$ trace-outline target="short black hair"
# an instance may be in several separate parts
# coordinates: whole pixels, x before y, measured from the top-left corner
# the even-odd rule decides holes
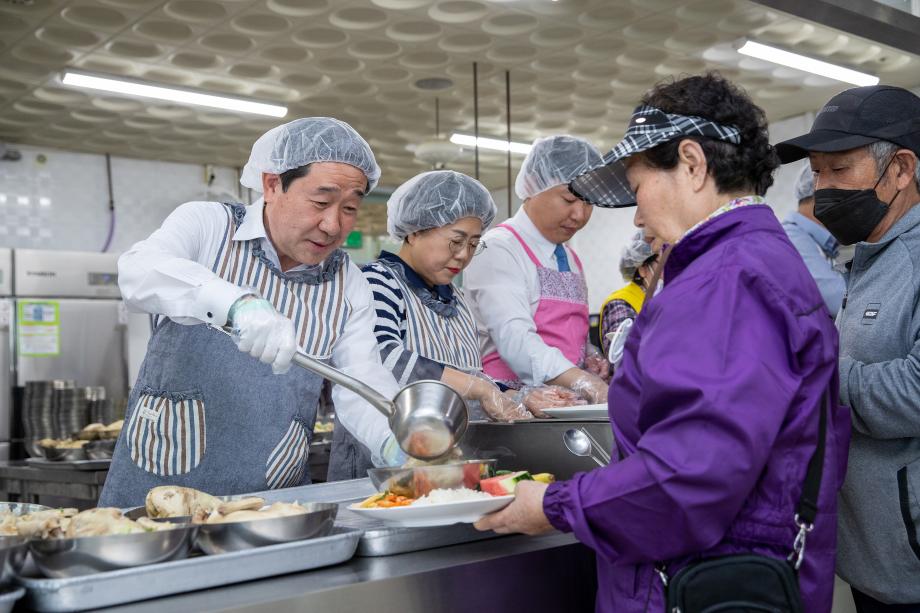
[[[306,164],[306,165],[288,170],[280,174],[282,188],[282,192],[286,193],[290,184],[294,182],[297,179],[305,176],[309,173],[310,164]]]
[[[762,109],[753,102],[744,90],[723,77],[717,71],[703,74],[659,83],[643,97],[642,102],[672,114],[703,117],[724,126],[734,126],[740,131],[741,143],[737,145],[704,136],[689,136],[668,142],[638,154],[644,162],[653,168],[669,170],[677,166],[679,143],[686,138],[699,143],[706,157],[708,174],[713,177],[719,192],[749,191],[762,196],[773,183],[773,172],[781,163],[769,141],[766,115]]]

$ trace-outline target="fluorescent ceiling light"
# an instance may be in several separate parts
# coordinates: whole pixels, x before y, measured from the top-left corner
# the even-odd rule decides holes
[[[833,64],[752,41],[746,41],[744,45],[738,49],[739,53],[766,61],[844,82],[859,86],[871,86],[879,83],[879,78],[875,76]]]
[[[511,152],[517,154],[526,155],[531,149],[531,144],[516,142],[484,137],[478,137],[478,147],[483,149],[487,149],[505,152],[509,151],[509,143]],[[474,147],[477,145],[477,139],[475,136],[457,133],[454,133],[450,138],[450,142],[460,145]]]
[[[62,82],[67,85],[173,102],[276,117],[284,117],[287,113],[287,107],[283,106],[224,96],[204,93],[183,89],[150,84],[121,78],[105,77],[68,70],[64,74]]]

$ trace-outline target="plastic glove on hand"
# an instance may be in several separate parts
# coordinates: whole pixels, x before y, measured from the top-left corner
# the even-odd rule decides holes
[[[251,295],[240,297],[231,307],[228,318],[228,324],[233,330],[232,337],[239,350],[250,355],[271,366],[274,374],[282,374],[289,370],[293,356],[296,350],[294,322],[279,313],[267,300]]]
[[[522,403],[501,392],[497,386],[490,384],[478,398],[482,408],[491,418],[497,421],[511,421],[531,418],[531,413],[526,409]]]
[[[605,381],[599,377],[586,371],[582,371],[577,378],[570,384],[570,388],[574,391],[578,393],[592,404],[606,404],[607,398],[609,387]]]

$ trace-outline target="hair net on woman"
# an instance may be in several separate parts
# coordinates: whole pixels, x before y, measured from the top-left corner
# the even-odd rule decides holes
[[[515,181],[515,193],[521,200],[525,200],[551,188],[568,183],[577,176],[604,163],[602,157],[596,148],[586,140],[574,136],[561,135],[536,139],[525,159]]]
[[[645,240],[643,231],[639,230],[630,240],[622,250],[619,264],[619,268],[624,280],[629,281],[633,279],[638,268],[650,258],[655,255],[650,244]]]
[[[810,198],[814,196],[814,177],[813,172],[809,164],[806,164],[799,176],[795,185],[795,193],[796,201],[800,202],[805,199]]]
[[[464,174],[448,170],[440,170],[422,173],[408,180],[396,189],[387,202],[387,226],[390,236],[397,240],[403,240],[412,233],[451,224],[464,217],[478,217],[482,222],[484,230],[493,222],[497,208],[488,190],[478,181]]]
[[[350,165],[362,171],[368,179],[368,192],[375,187],[380,177],[381,171],[367,142],[347,123],[328,117],[314,117],[295,120],[271,129],[260,137],[253,145],[249,159],[242,172],[240,182],[244,186],[262,193],[262,173],[278,174],[316,162],[337,162]]]

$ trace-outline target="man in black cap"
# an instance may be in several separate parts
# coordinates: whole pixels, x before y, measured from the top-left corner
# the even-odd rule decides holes
[[[784,164],[808,156],[815,175],[815,215],[843,245],[855,244],[854,258],[847,266],[847,293],[837,320],[840,337],[840,400],[852,410],[853,430],[846,481],[840,495],[837,573],[851,585],[858,612],[920,611],[920,377],[920,205],[920,98],[905,89],[888,86],[852,88],[832,98],[817,116],[810,132],[777,145],[777,151]]]

